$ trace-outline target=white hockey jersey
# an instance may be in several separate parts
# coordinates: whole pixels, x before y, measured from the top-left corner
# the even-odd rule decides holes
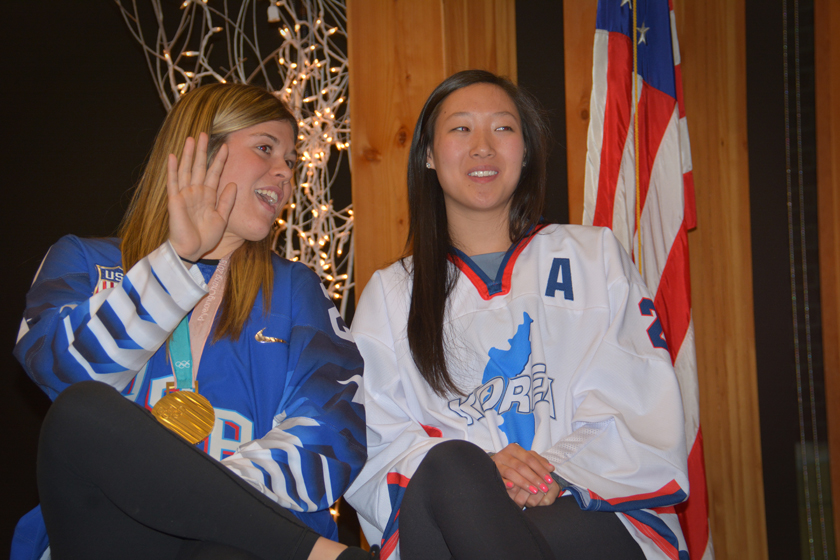
[[[399,507],[406,486],[430,447],[448,439],[469,440],[491,453],[513,442],[540,453],[552,463],[565,493],[573,495],[583,509],[615,512],[649,558],[687,558],[686,547],[672,506],[687,499],[688,484],[681,398],[664,337],[652,301],[632,262],[607,228],[553,225],[543,226],[509,249],[494,279],[489,278],[464,253],[451,260],[460,272],[448,305],[444,328],[450,372],[465,396],[440,397],[431,391],[412,361],[406,334],[411,287],[410,258],[375,273],[364,291],[351,328],[365,362],[368,462],[346,496],[357,511],[369,542],[382,545],[382,558],[399,557]]]

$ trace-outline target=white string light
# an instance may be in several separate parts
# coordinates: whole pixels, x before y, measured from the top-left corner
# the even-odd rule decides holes
[[[302,262],[317,272],[343,315],[346,309],[348,293],[353,286],[353,207],[335,209],[330,189],[350,147],[350,115],[347,101],[349,85],[346,49],[346,10],[344,0],[238,1],[236,9],[229,9],[228,0],[183,0],[178,14],[172,14],[169,7],[163,8],[160,0],[148,0],[157,28],[151,41],[144,32],[137,0],[116,0],[129,30],[142,47],[154,83],[167,112],[182,95],[204,83],[217,82],[256,83],[274,92],[292,109],[299,126],[298,149],[301,154],[293,197],[281,214],[273,241],[275,249],[289,260]],[[164,19],[164,12],[176,19],[173,25]]]

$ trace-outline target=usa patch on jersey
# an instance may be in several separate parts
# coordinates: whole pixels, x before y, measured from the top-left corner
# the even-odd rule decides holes
[[[96,265],[98,273],[98,279],[94,290],[94,294],[98,293],[102,290],[112,288],[117,284],[121,282],[124,274],[121,266],[116,266],[108,267],[100,265]]]

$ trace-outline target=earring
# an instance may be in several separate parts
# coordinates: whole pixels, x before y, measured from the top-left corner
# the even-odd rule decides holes
[[[525,166],[526,168],[527,162],[523,160],[522,165],[523,169]]]
[[[427,169],[431,169],[431,164],[430,162],[426,162],[425,165]]]

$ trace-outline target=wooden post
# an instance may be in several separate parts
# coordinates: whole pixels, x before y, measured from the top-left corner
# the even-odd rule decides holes
[[[408,228],[406,172],[409,149],[415,123],[424,102],[433,89],[447,76],[464,69],[479,68],[516,78],[515,0],[348,0],[348,42],[350,73],[351,145],[352,190],[355,213],[355,291],[357,300],[373,271],[388,265],[403,254]]]
[[[840,7],[835,0],[817,0],[814,5],[816,105],[818,211],[824,371],[826,409],[828,425],[835,545],[840,544],[840,411],[836,403],[840,402],[840,75],[836,70],[840,57]]]
[[[762,559],[768,556],[767,546],[754,337],[748,159],[746,123],[746,48],[745,1],[712,0],[701,6],[691,2],[674,3],[682,54],[682,69],[697,198],[697,230],[689,235],[694,318],[696,330],[702,425],[704,432],[711,524],[716,551],[722,559]]]
[[[590,101],[592,86],[592,74],[594,35],[596,18],[597,0],[578,0],[573,2],[564,1],[564,56],[565,78],[567,171],[568,180],[569,222],[573,224],[581,224],[583,215],[583,203]]]

